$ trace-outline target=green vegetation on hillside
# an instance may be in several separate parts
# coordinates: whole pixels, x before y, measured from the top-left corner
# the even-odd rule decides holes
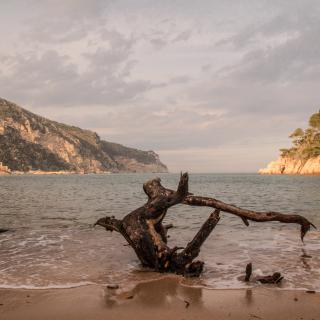
[[[72,171],[88,173],[105,172],[167,172],[166,166],[161,163],[157,154],[152,151],[144,151],[124,146],[119,144],[101,140],[97,133],[47,119],[32,113],[7,100],[0,98],[0,161],[14,171],[28,171],[32,170],[53,171]]]
[[[137,149],[126,147],[120,144],[105,141],[101,141],[102,146],[103,150],[114,157],[120,156],[123,157],[128,158],[135,159],[140,162],[146,164],[153,164],[157,156],[153,151],[142,151]]]
[[[309,127],[304,130],[298,127],[289,137],[292,139],[293,147],[286,149],[280,149],[282,157],[286,157],[298,159],[307,159],[315,157],[320,156],[320,109],[319,112],[315,113],[310,117],[309,122]]]
[[[30,170],[57,171],[61,170],[72,171],[75,169],[73,165],[65,161],[39,144],[37,144],[24,140],[21,136],[18,130],[8,127],[5,135],[0,135],[0,161],[2,162],[12,170],[28,172]]]

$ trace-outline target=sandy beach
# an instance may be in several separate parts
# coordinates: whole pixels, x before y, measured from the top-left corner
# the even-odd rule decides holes
[[[169,276],[164,279],[141,283],[129,290],[120,288],[114,289],[96,285],[67,289],[35,290],[7,289],[0,289],[0,301],[1,319],[9,320],[66,319],[128,319],[132,320],[139,319],[190,319],[283,319],[297,320],[320,319],[320,294],[301,291],[284,291],[269,287],[250,289],[228,290],[211,290],[184,286],[179,283],[179,277]]]

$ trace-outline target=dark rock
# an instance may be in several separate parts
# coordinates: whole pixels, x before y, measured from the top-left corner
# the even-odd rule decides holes
[[[277,272],[272,275],[266,276],[265,276],[257,278],[257,282],[258,281],[264,284],[276,284],[280,283],[283,279],[283,276],[278,272]]]
[[[119,285],[115,284],[114,284],[107,285],[107,288],[110,289],[118,289],[119,287]]]

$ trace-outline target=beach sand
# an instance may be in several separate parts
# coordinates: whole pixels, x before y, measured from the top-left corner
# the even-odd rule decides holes
[[[128,319],[132,320],[139,319],[150,319],[154,320],[161,319],[185,319],[239,319],[297,319],[301,320],[310,319],[320,319],[320,293],[308,293],[304,291],[286,291],[268,287],[249,289],[227,290],[211,290],[184,286],[179,283],[179,278],[173,276],[159,280],[141,283],[137,285],[132,289],[110,289],[106,287],[93,285],[68,289],[33,290],[17,289],[0,289],[0,318],[4,320],[19,319],[27,320],[48,319],[72,320]]]

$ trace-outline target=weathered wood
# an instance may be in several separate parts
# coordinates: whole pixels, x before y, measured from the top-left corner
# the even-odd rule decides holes
[[[136,253],[143,266],[149,267],[161,272],[174,272],[180,274],[191,276],[198,276],[203,270],[203,261],[193,261],[198,256],[201,246],[208,237],[217,224],[220,218],[219,213],[223,211],[240,217],[245,224],[249,226],[248,220],[259,222],[273,221],[277,221],[285,223],[296,223],[301,225],[301,240],[303,238],[311,226],[315,227],[312,223],[302,216],[294,214],[285,214],[274,212],[258,212],[237,207],[212,198],[206,197],[196,196],[188,192],[188,173],[181,174],[178,187],[176,191],[164,188],[161,184],[161,180],[158,178],[145,182],[142,188],[148,197],[147,203],[141,207],[128,214],[121,220],[111,217],[105,217],[98,220],[94,225],[99,225],[105,228],[109,231],[117,231],[124,237]],[[180,203],[193,206],[205,206],[215,208],[215,210],[204,223],[193,239],[189,242],[185,248],[170,248],[167,244],[167,232],[171,225],[166,226],[162,224],[169,208]]]
[[[178,273],[190,276],[198,276],[202,272],[204,263],[200,261],[192,261],[200,254],[200,249],[202,245],[207,238],[215,227],[220,219],[219,214],[220,210],[216,209],[209,217],[202,226],[195,236],[192,241],[188,243],[185,249],[180,253],[175,253],[171,258],[171,268],[177,273]]]
[[[276,284],[280,283],[283,279],[283,277],[280,272],[275,272],[274,274],[267,276],[258,277],[257,280],[258,281],[264,284]]]
[[[245,279],[246,282],[250,281],[250,280],[252,273],[252,263],[248,263],[246,267],[246,271],[244,272],[246,272]]]
[[[303,240],[305,234],[309,231],[311,226],[316,228],[314,224],[313,224],[304,217],[300,215],[296,214],[285,214],[277,212],[272,211],[264,212],[260,212],[251,210],[243,209],[233,205],[228,204],[216,199],[208,197],[197,196],[190,193],[185,197],[182,203],[193,206],[205,206],[210,207],[221,210],[221,211],[235,215],[241,218],[246,225],[249,226],[248,220],[259,222],[278,221],[284,223],[295,223],[301,225],[301,239]],[[158,194],[161,194],[169,196],[173,191],[165,188],[161,185],[161,181],[158,177],[157,179],[152,180],[145,183],[143,188],[149,199],[154,197]]]
[[[278,284],[282,281],[284,277],[282,276],[280,272],[276,272],[271,275],[254,277],[253,281],[255,282],[258,281],[261,283],[266,284]],[[244,282],[249,282],[251,278],[252,274],[252,263],[248,263],[246,266]]]

